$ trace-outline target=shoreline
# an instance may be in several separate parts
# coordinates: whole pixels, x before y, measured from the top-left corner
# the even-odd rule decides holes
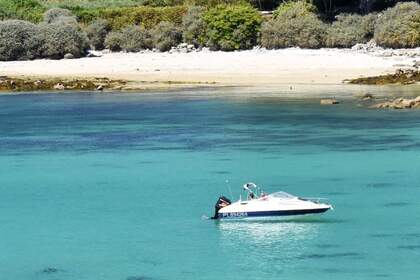
[[[386,56],[376,52],[365,52],[349,49],[320,49],[314,50],[294,48],[274,50],[257,49],[245,51],[229,52],[215,52],[207,51],[184,53],[168,53],[150,52],[128,53],[105,53],[100,57],[86,57],[77,59],[20,61],[0,62],[0,75],[28,79],[99,79],[106,78],[110,80],[123,81],[127,83],[120,89],[131,90],[171,89],[202,87],[284,87],[296,85],[342,85],[345,80],[392,74],[399,69],[411,68],[416,61],[420,61],[420,51],[414,50],[414,55],[396,55]]]

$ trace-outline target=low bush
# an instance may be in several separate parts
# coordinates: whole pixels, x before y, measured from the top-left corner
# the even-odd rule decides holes
[[[177,25],[181,25],[183,16],[186,12],[187,8],[183,6],[167,7],[150,7],[141,6],[137,7],[113,8],[102,10],[99,14],[99,16],[107,20],[109,23],[112,30],[118,30],[123,28],[127,26],[136,25],[142,26],[147,29],[151,29],[159,23],[165,21],[173,23]]]
[[[329,27],[326,42],[327,47],[337,47],[341,48],[350,47],[358,43],[365,43],[372,39],[374,34],[375,26],[375,22],[377,18],[377,14],[370,14],[365,16],[349,14],[344,14],[337,16],[337,20]]]
[[[195,45],[197,47],[203,44],[203,36],[205,32],[206,27],[204,22],[202,16],[204,12],[204,8],[197,6],[191,6],[186,13],[183,18],[182,25],[183,34],[182,34],[184,42]]]
[[[153,46],[159,50],[163,52],[168,51],[173,47],[177,45],[182,42],[182,32],[180,28],[176,26],[172,23],[166,22],[160,22],[156,27],[151,30],[151,34],[153,41]]]
[[[73,15],[71,11],[67,9],[59,8],[53,8],[46,11],[43,16],[43,21],[46,23],[52,23],[56,21],[61,18],[66,17],[73,17]]]
[[[42,55],[42,57],[46,57],[50,58],[57,59],[63,58],[65,54],[69,53],[76,57],[80,57],[86,54],[89,47],[87,35],[76,25],[63,22],[57,21],[50,24],[39,24],[44,37],[44,45]]]
[[[172,6],[181,5],[185,2],[182,0],[142,0],[140,3],[145,6],[159,7]]]
[[[260,13],[255,9],[248,5],[239,6],[225,5],[219,5],[206,11],[203,15],[203,20],[206,26],[205,39],[205,44],[214,50],[221,50],[228,51],[251,48],[256,45],[260,30],[262,19]]]
[[[315,7],[302,1],[296,2],[288,2],[279,6],[275,13],[274,18],[264,23],[262,27],[261,36],[261,46],[271,49],[292,47],[313,48],[319,48],[325,45],[325,40],[327,28],[326,24],[322,22],[314,11],[316,11]]]
[[[43,39],[40,33],[38,26],[32,23],[19,20],[8,20],[0,22],[0,61],[21,60],[27,60],[36,58],[41,55],[41,49],[43,45]]]
[[[378,19],[376,25],[374,36],[375,40],[380,46],[394,48],[411,48],[420,46],[420,5],[415,2],[402,2],[404,3],[399,3],[392,8],[390,8],[383,13]]]
[[[121,51],[122,49],[123,37],[121,32],[115,31],[107,34],[107,35],[104,42],[106,48],[110,49],[112,51]]]
[[[107,35],[110,30],[109,25],[107,21],[102,19],[97,19],[86,27],[85,31],[88,37],[91,48],[97,50],[102,50],[105,46],[105,39]]]
[[[9,19],[16,19],[25,20],[33,22],[38,22],[42,20],[42,15],[45,9],[38,1],[34,0],[0,0],[0,20]]]
[[[183,2],[185,3],[192,6],[212,7],[215,7],[219,5],[246,5],[253,1],[243,0],[187,0]]]
[[[153,43],[152,38],[150,32],[145,29],[144,27],[140,26],[129,26],[118,32],[111,32],[106,38],[105,43],[106,47],[114,51],[124,50],[130,52],[136,52],[147,49],[151,49],[153,47]]]
[[[284,2],[274,11],[273,16],[275,18],[281,18],[286,17],[284,18],[297,17],[305,17],[314,14],[318,13],[317,7],[314,5],[306,1],[302,0],[297,0],[299,1],[286,1]]]

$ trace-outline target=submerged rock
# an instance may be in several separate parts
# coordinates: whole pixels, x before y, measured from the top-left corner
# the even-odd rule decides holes
[[[339,104],[339,101],[335,99],[321,99],[320,102],[321,105],[334,105]]]
[[[127,280],[151,280],[152,278],[145,276],[130,276],[125,279]]]
[[[60,272],[62,270],[52,267],[47,267],[48,268],[44,268],[42,271],[42,273],[44,273],[48,274]]]

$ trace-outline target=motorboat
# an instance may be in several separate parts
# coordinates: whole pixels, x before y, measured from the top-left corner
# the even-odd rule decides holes
[[[289,218],[294,218],[304,216],[324,213],[333,208],[332,205],[322,202],[324,198],[301,198],[282,191],[276,192],[269,194],[264,193],[255,183],[247,183],[242,187],[246,193],[246,198],[244,199],[240,196],[239,200],[232,203],[231,200],[224,196],[220,196],[215,206],[215,212],[212,218],[220,220],[229,219],[260,218],[278,218],[282,219]]]

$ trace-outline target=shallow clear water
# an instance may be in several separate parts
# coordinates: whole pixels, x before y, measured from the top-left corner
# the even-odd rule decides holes
[[[0,275],[10,280],[74,279],[83,280],[110,279],[280,279],[416,279],[420,272],[420,111],[384,111],[367,109],[350,102],[331,107],[318,105],[318,101],[294,102],[268,98],[235,99],[227,98],[186,97],[174,94],[167,97],[140,94],[0,95]],[[218,222],[202,219],[202,215],[212,215],[214,202],[220,193],[230,196],[225,180],[229,181],[236,199],[242,184],[249,180],[258,183],[268,192],[283,190],[302,196],[328,197],[336,209],[317,219],[282,222]]]

